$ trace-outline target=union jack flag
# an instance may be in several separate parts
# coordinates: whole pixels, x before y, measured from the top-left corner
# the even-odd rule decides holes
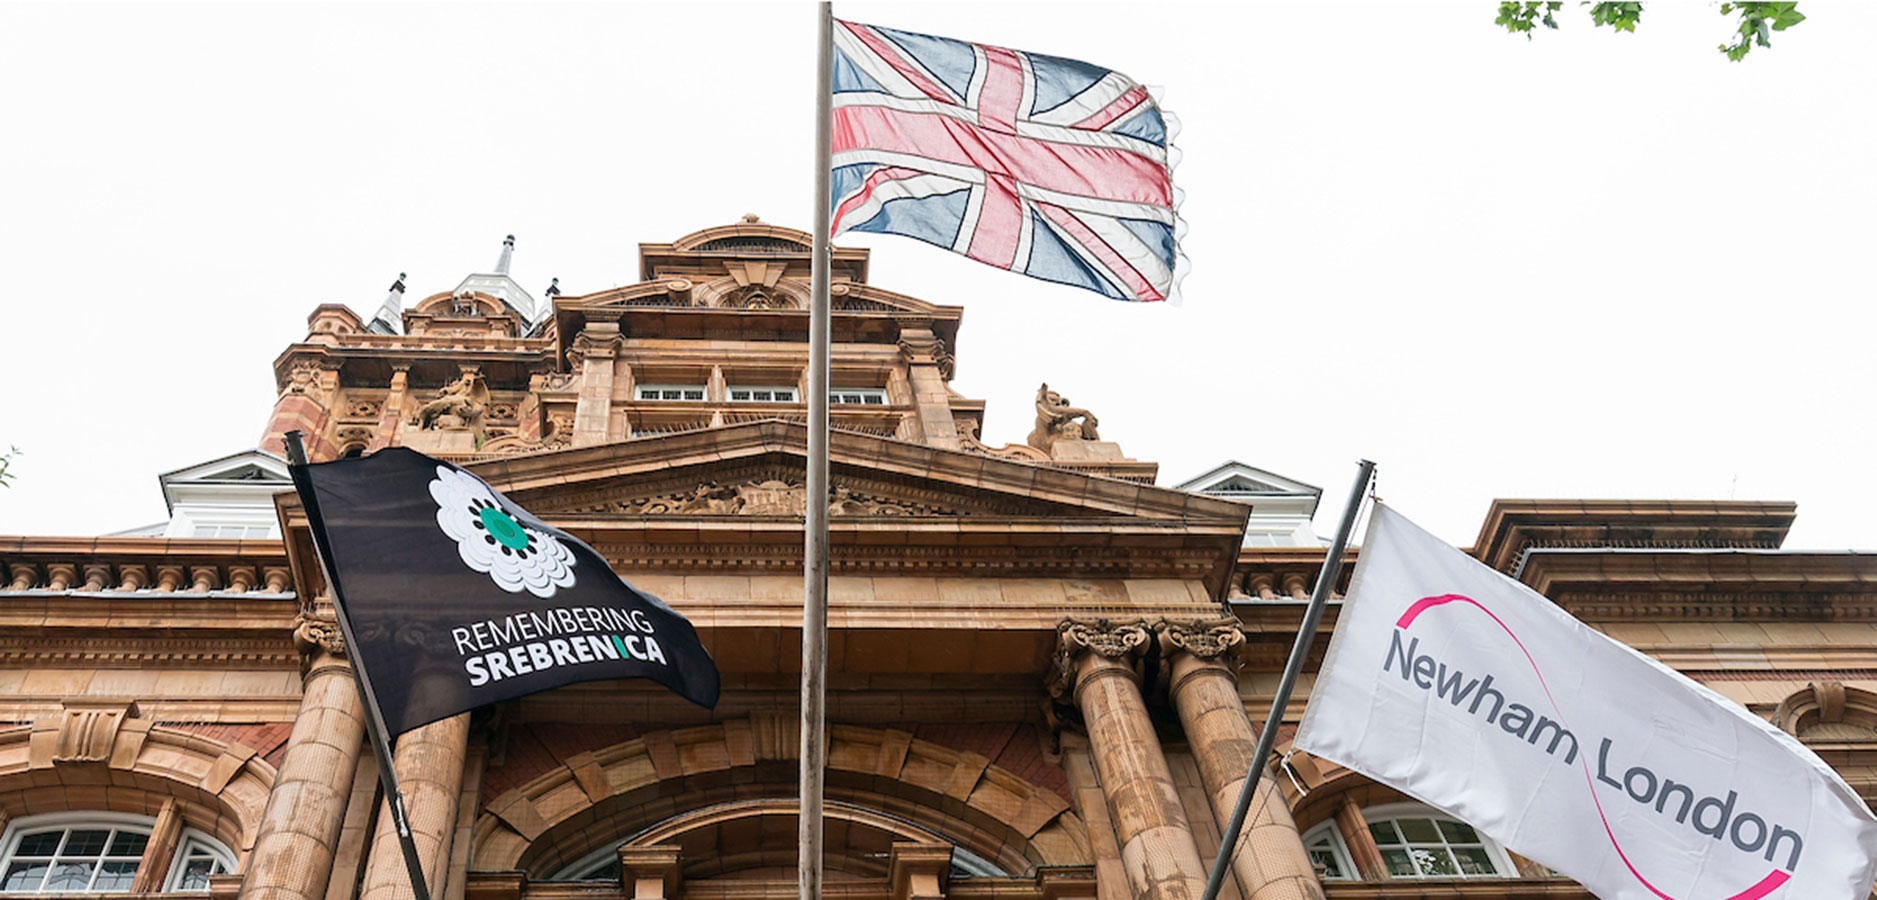
[[[1084,62],[837,20],[834,24],[832,234],[855,230],[912,236],[996,267],[1095,291],[1122,301],[1161,301],[1175,294],[1180,267],[1178,201],[1171,179],[1170,124],[1145,89],[1124,75]]]

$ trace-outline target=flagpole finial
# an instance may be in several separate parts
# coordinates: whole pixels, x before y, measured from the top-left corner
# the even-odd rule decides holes
[[[761,221],[759,216],[754,213],[747,213],[742,216],[742,222],[746,224],[759,224]]]
[[[515,238],[514,234],[508,234],[503,241],[502,248],[494,274],[503,275],[509,274],[515,243]]]

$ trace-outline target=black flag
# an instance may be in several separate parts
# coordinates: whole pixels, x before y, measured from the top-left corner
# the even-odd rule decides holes
[[[587,680],[651,678],[700,706],[715,707],[720,675],[689,621],[658,599],[621,580],[592,547],[536,518],[466,470],[405,448],[390,448],[366,457],[292,467],[313,531],[334,582],[333,596],[353,630],[352,658],[367,672],[391,736],[487,704]]]

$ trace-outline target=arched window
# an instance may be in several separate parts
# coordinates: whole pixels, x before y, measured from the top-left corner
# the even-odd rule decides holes
[[[151,817],[100,812],[75,812],[32,816],[13,821],[0,838],[0,893],[118,893],[130,890],[137,870],[151,848],[149,844],[154,821]],[[206,891],[209,876],[233,871],[233,853],[209,836],[189,828],[183,834],[171,861],[163,891]]]
[[[1303,836],[1303,843],[1310,859],[1324,880],[1352,880],[1357,877],[1355,868],[1348,858],[1347,851],[1335,829],[1335,821],[1333,819],[1318,825]]]
[[[1490,878],[1517,877],[1517,869],[1502,847],[1467,824],[1421,804],[1397,803],[1363,810],[1366,826],[1390,877],[1409,879],[1432,878]],[[1316,826],[1303,836],[1306,849],[1327,880],[1358,878],[1345,842],[1333,819]]]

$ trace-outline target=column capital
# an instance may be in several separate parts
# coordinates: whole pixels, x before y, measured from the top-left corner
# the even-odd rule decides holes
[[[1113,622],[1107,619],[1087,620],[1068,619],[1059,623],[1057,648],[1048,686],[1053,696],[1065,698],[1071,695],[1078,679],[1078,660],[1085,655],[1092,654],[1132,671],[1141,653],[1147,648],[1150,636],[1146,621]]]
[[[294,621],[293,639],[297,648],[308,657],[316,657],[322,652],[338,658],[346,657],[346,649],[341,630],[335,618],[320,611],[298,613]]]
[[[1229,665],[1235,661],[1245,645],[1246,637],[1239,621],[1234,616],[1210,620],[1186,621],[1161,620],[1154,626],[1162,653],[1169,657],[1182,652],[1201,660],[1216,661]]]

